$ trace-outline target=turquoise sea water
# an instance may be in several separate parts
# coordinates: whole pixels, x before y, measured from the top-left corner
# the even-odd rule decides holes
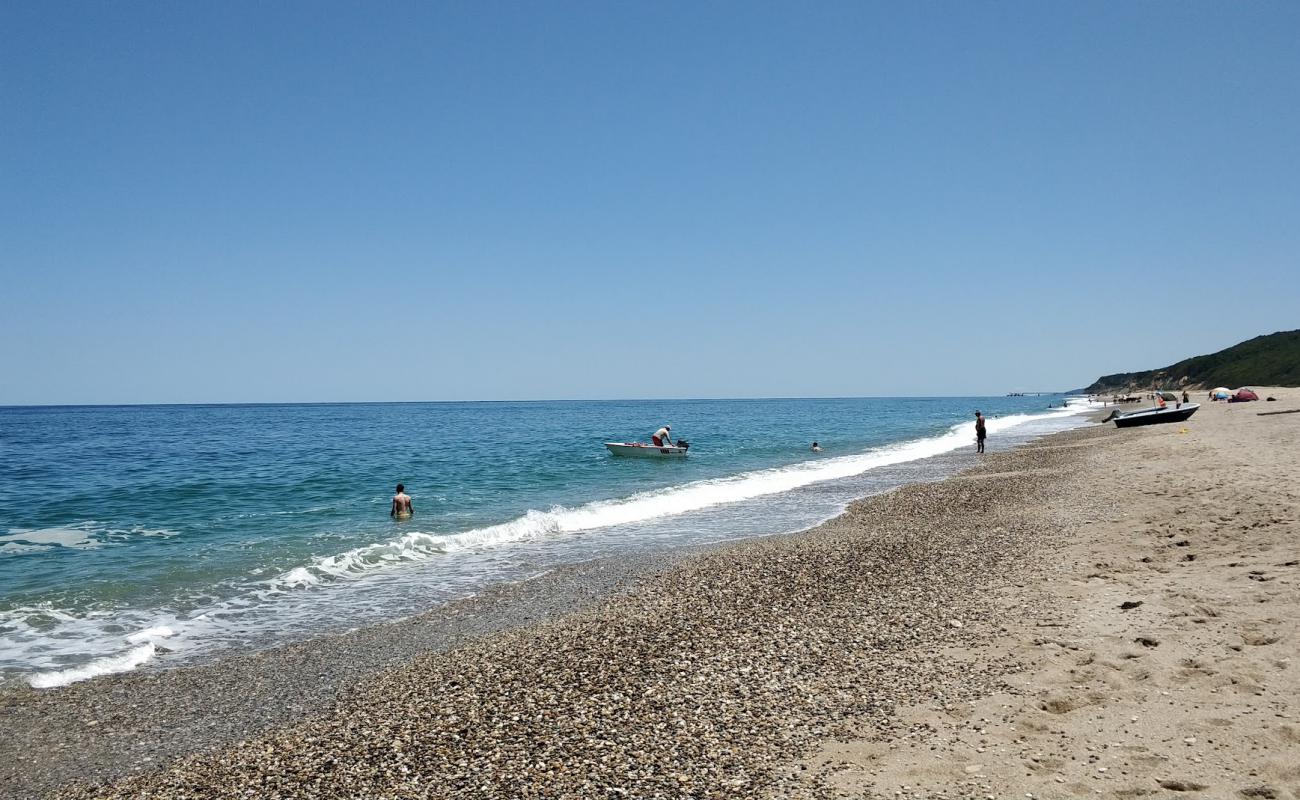
[[[1046,410],[1058,397],[1001,398],[743,400],[0,408],[0,677],[51,686],[160,659],[170,662],[398,617],[503,581],[523,579],[559,564],[601,556],[709,543],[737,537],[802,529],[839,512],[852,498],[953,471],[971,464],[974,408],[990,416],[990,450],[1083,422],[1077,411]],[[646,440],[664,422],[693,444],[687,460],[621,459],[607,454],[602,441]],[[393,522],[387,515],[393,485],[404,481],[417,513],[411,521]]]

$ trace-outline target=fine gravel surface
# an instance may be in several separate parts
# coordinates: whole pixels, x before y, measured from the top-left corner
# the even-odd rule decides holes
[[[1069,478],[1082,446],[1108,429],[1095,428],[1061,434],[1008,454],[989,454],[976,469],[944,482],[916,485],[856,503],[843,515],[806,533],[755,540],[693,555],[620,592],[567,615],[467,640],[448,649],[415,657],[337,692],[331,706],[300,715],[295,723],[107,785],[64,788],[62,796],[112,798],[314,797],[435,798],[752,797],[807,785],[789,767],[826,737],[872,728],[885,733],[896,725],[895,706],[922,703],[944,705],[991,693],[1014,663],[993,663],[973,671],[960,654],[996,629],[1001,593],[1034,572],[1030,567],[1072,533],[1058,510],[1046,515],[1043,505]],[[83,726],[112,725],[87,707]]]

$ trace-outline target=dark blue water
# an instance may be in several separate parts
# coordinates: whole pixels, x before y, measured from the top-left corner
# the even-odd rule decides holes
[[[799,529],[834,514],[851,498],[899,481],[898,466],[969,445],[972,409],[989,415],[992,441],[1006,443],[1079,422],[1074,414],[1045,411],[1061,397],[977,398],[0,408],[0,674],[44,674],[50,684],[145,663],[162,644],[179,655],[209,652],[233,643],[257,645],[399,615],[562,563],[613,553],[705,543],[745,535]],[[647,439],[662,422],[693,443],[689,459],[669,461],[612,458],[601,442]],[[404,482],[418,512],[410,522],[393,522],[387,515],[393,485]],[[813,439],[824,445],[822,454],[808,451]]]

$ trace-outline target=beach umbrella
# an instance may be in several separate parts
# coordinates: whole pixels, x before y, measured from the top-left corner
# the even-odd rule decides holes
[[[1212,396],[1216,399],[1226,399],[1231,396],[1231,391],[1225,387],[1219,387],[1212,390]]]

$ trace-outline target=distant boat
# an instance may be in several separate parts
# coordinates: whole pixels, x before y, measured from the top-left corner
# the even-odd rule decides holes
[[[1112,419],[1118,428],[1155,424],[1186,421],[1199,408],[1199,404],[1189,403],[1178,407],[1152,408],[1124,413],[1117,412]]]
[[[605,445],[613,455],[621,456],[659,458],[686,457],[690,445],[682,441],[681,446],[676,445],[657,447],[652,444],[646,444],[638,442],[625,443],[605,442]]]

